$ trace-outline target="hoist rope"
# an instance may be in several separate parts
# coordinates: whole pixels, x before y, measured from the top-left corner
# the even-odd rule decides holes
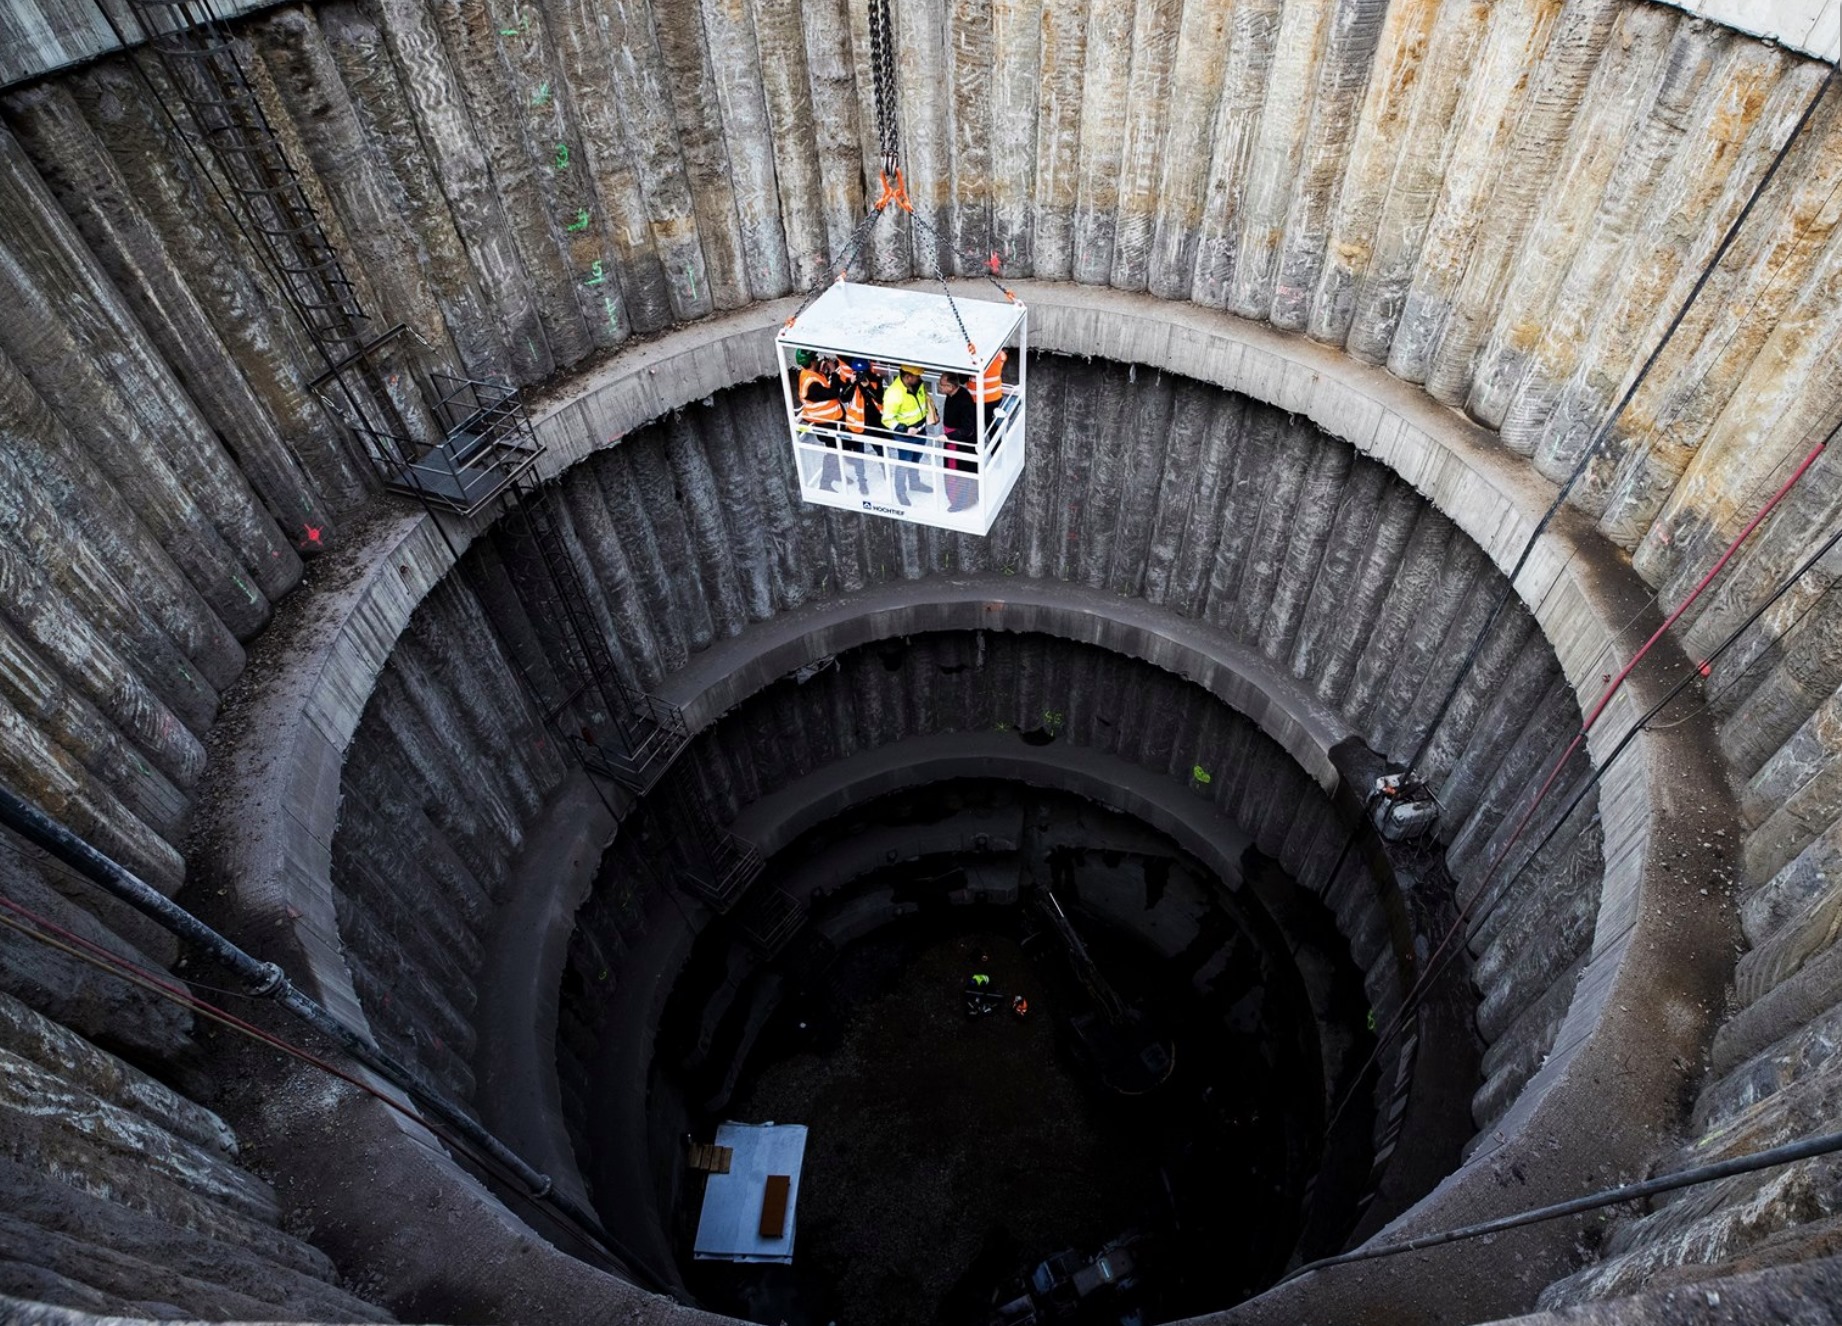
[[[896,177],[900,162],[899,126],[897,111],[893,28],[888,0],[868,0],[868,15],[875,112],[882,170],[886,177]]]

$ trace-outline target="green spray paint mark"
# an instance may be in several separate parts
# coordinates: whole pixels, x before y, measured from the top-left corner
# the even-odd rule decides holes
[[[697,298],[697,283],[694,271],[690,263],[686,262],[684,271],[691,299]]]
[[[570,161],[570,152],[568,146],[563,143],[558,143],[555,148],[554,167],[559,171],[567,169]]]
[[[502,36],[511,36],[528,35],[530,26],[530,14],[528,10],[514,12],[518,22],[518,26],[507,28],[501,28],[498,33]]]
[[[1212,782],[1212,775],[1199,764],[1192,767],[1192,777],[1195,782],[1206,785]]]
[[[610,328],[617,335],[620,329],[617,309],[612,296],[604,296],[604,308]]]
[[[530,105],[535,108],[542,108],[550,103],[551,95],[551,84],[546,81],[541,83],[532,95]]]
[[[592,264],[590,277],[586,280],[585,284],[592,287],[602,285],[607,279],[602,261],[598,260]]]
[[[258,602],[258,597],[252,589],[246,584],[242,578],[233,575],[232,579],[237,586],[245,592],[252,604]]]
[[[578,209],[577,220],[566,228],[568,232],[576,232],[586,230],[590,223],[590,215],[587,209]]]

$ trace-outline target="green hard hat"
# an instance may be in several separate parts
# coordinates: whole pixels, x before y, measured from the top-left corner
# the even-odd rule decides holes
[[[798,349],[795,355],[795,362],[798,367],[803,368],[810,367],[814,361],[814,356],[812,351],[805,349]]]

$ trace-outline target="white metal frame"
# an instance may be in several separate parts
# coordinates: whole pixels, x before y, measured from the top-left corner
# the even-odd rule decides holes
[[[1021,302],[955,300],[974,344],[962,344],[945,296],[839,283],[778,335],[776,349],[801,496],[810,503],[984,536],[988,533],[1026,466],[1028,310]],[[891,372],[903,362],[921,367],[932,399],[938,404],[938,377],[943,370],[961,375],[974,393],[978,436],[970,451],[933,434],[855,433],[843,425],[801,421],[794,389],[795,355],[800,349],[845,360],[864,359]],[[984,373],[1001,349],[1015,353],[1018,382],[1004,384],[1002,400],[990,411],[979,390]],[[975,461],[976,473],[954,470],[953,461]],[[899,473],[909,501],[903,505],[895,488]]]

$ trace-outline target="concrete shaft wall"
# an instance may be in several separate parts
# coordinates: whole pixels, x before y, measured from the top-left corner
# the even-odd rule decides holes
[[[388,1314],[343,1290],[327,1257],[284,1226],[284,1212],[270,1186],[242,1167],[237,1137],[220,1117],[7,995],[0,994],[0,1189],[0,1287],[7,1293],[128,1317],[169,1318],[176,1312],[228,1319],[305,1318],[325,1322],[390,1320]]]
[[[762,692],[700,737],[671,777],[720,824],[732,827],[766,852],[779,848],[814,816],[842,815],[855,800],[897,787],[906,765],[947,770],[957,749],[963,769],[1001,769],[1007,749],[1027,779],[1054,787],[1058,769],[1079,789],[1116,782],[1108,804],[1151,808],[1147,820],[1167,827],[1159,799],[1195,798],[1215,812],[1207,859],[1228,887],[1241,887],[1240,849],[1256,846],[1328,907],[1364,980],[1378,1026],[1392,1024],[1414,971],[1404,958],[1413,936],[1395,933],[1403,908],[1370,879],[1361,855],[1341,855],[1349,830],[1322,791],[1281,747],[1203,688],[1122,654],[1045,636],[992,633],[985,644],[947,633],[914,637],[900,656],[869,646],[840,656],[840,667],[801,685],[781,684]],[[1494,1075],[1477,1097],[1477,1126],[1492,1124],[1552,1047],[1580,962],[1590,944],[1599,864],[1596,836],[1588,831],[1554,862],[1542,861],[1494,906],[1481,908],[1471,919]],[[641,844],[617,843],[622,863],[584,907],[570,957],[584,997],[562,1039],[564,1099],[579,1120],[604,1116],[589,1109],[587,1085],[613,1052],[598,1011],[628,979],[624,954],[660,942],[655,923],[633,929],[654,908],[648,895],[672,891],[683,848],[667,830]],[[1493,732],[1495,776],[1524,776],[1518,737]],[[1551,939],[1532,946],[1505,942],[1507,934],[1529,927]],[[1399,1041],[1384,1047],[1382,1081],[1391,1082]],[[1026,732],[1055,749],[1027,746],[1016,734]],[[1528,729],[1540,730],[1541,718],[1523,710]]]
[[[876,277],[975,270],[995,251],[1012,273],[1140,292],[1297,332],[1466,412],[1503,451],[1550,479],[1569,470],[1647,356],[1820,84],[1819,66],[1668,9],[1614,0],[1496,4],[1310,0],[967,3],[898,8],[902,127],[917,211],[945,239],[937,249],[888,224],[868,248]],[[305,385],[312,360],[131,61],[117,57],[0,96],[0,774],[165,890],[185,877],[181,826],[206,764],[206,734],[278,599],[300,582],[300,551],[364,544],[350,518],[369,480]],[[430,363],[531,384],[650,333],[818,281],[863,208],[874,146],[861,15],[846,5],[430,5],[380,0],[267,10],[242,27],[250,76],[379,325],[403,321]],[[1574,504],[1672,607],[1836,413],[1837,109],[1822,104],[1573,493]],[[1711,709],[1742,797],[1749,962],[1708,1110],[1752,1110],[1816,1064],[1794,1038],[1836,1000],[1829,945],[1841,769],[1835,736],[1842,592],[1824,566],[1750,630],[1710,675]],[[1836,516],[1837,476],[1825,456],[1678,632],[1691,657],[1705,653],[1764,597]],[[1031,574],[1070,574],[1076,565],[1049,532],[1111,519],[1057,488],[1039,489]],[[905,575],[948,568],[931,546],[895,538],[886,550]],[[774,573],[731,573],[713,601],[753,607]],[[1088,561],[1113,573],[1113,528],[1098,522]],[[161,941],[122,921],[119,940],[161,962]],[[148,1010],[136,1035],[151,1047],[174,1033]],[[840,573],[868,574],[845,533]],[[1093,428],[1078,401],[1067,426]]]
[[[955,247],[919,253],[893,222],[870,245],[876,276],[976,269],[994,251],[1010,272],[1151,291],[1310,335],[1462,407],[1547,476],[1565,474],[1647,354],[1818,86],[1818,66],[1670,10],[1614,2],[1491,6],[1263,1],[1226,12],[1208,4],[981,5],[900,12],[902,123],[918,209]],[[365,478],[302,383],[311,358],[128,60],[119,57],[8,93],[0,105],[0,303],[0,411],[6,427],[4,702],[25,720],[0,734],[0,767],[156,880],[179,879],[174,827],[204,760],[200,741],[251,637],[301,572],[295,550],[333,544]],[[642,333],[808,285],[862,209],[870,122],[856,11],[817,2],[795,12],[618,6],[590,24],[567,7],[343,5],[269,10],[245,25],[251,75],[379,326],[403,320],[435,363],[530,383]],[[1834,114],[1823,106],[1573,494],[1672,605],[1834,413]],[[1715,676],[1735,771],[1757,781],[1751,875],[1762,883],[1829,826],[1821,791],[1792,795],[1833,776],[1819,735],[1799,730],[1841,682],[1842,653],[1826,643],[1842,613],[1819,572]],[[1825,459],[1683,630],[1703,653],[1781,576],[1834,509],[1835,480]]]
[[[1040,356],[1032,376],[1038,429],[1028,488],[993,539],[975,540],[802,508],[777,457],[785,439],[774,385],[741,387],[635,433],[570,470],[563,484],[564,533],[627,675],[655,687],[725,646],[737,649],[808,605],[831,604],[876,623],[865,639],[926,629],[930,593],[965,597],[979,621],[982,600],[1066,597],[1070,616],[1111,612],[1122,594],[1172,625],[1190,622],[1265,670],[1267,691],[1310,718],[1318,749],[1355,732],[1400,759],[1412,751],[1503,580],[1473,544],[1400,480],[1300,419],[1189,379]],[[524,617],[494,553],[476,543],[461,574],[421,607],[375,690],[351,748],[333,857],[343,959],[379,1037],[459,1095],[473,1096],[476,1070],[502,1073],[506,1048],[477,1042],[472,1010],[506,995],[486,987],[483,956],[510,857],[560,766],[528,719],[513,678],[555,646],[554,624]],[[687,763],[714,828],[801,773],[919,734],[973,731],[972,715],[1026,727],[1055,712],[1071,743],[1144,767],[1185,797],[1200,792],[1334,910],[1385,1024],[1400,1005],[1403,957],[1361,870],[1325,877],[1344,836],[1300,763],[1204,689],[1122,654],[1040,645],[1019,662],[966,679],[927,668],[853,670],[851,686],[804,687],[786,712],[758,701],[719,721]],[[1512,879],[1508,870],[1469,919],[1492,1057],[1474,1108],[1480,1127],[1497,1120],[1552,1049],[1593,934],[1600,864],[1590,802],[1555,851]],[[1555,758],[1580,717],[1548,642],[1514,603],[1430,745],[1466,902],[1522,793]],[[672,888],[664,856],[649,873],[590,905],[576,960],[592,989],[669,989],[672,907],[644,927],[645,956],[630,959],[622,933]],[[566,1028],[565,1100],[581,1110],[591,1063],[634,1060],[621,1091],[644,1082],[645,1055]],[[624,1169],[598,1155],[602,1191],[626,1191],[644,1157]],[[745,687],[707,704],[682,694],[696,723],[749,698]],[[491,600],[501,636],[481,635],[479,599]],[[1153,655],[1149,640],[1111,647]],[[835,703],[813,714],[808,690]],[[1294,509],[1339,516],[1294,521]],[[975,704],[954,687],[982,686]],[[1190,481],[1186,500],[1163,497]]]
[[[713,644],[809,602],[935,575],[992,580],[994,594],[1041,579],[1134,598],[1212,627],[1325,708],[1331,743],[1353,733],[1397,760],[1412,753],[1503,581],[1479,551],[1409,487],[1300,419],[1186,379],[1040,357],[1031,376],[1037,432],[1027,490],[997,536],[983,541],[800,509],[778,458],[784,435],[773,385],[743,387],[636,434],[571,471],[565,485],[566,537],[593,587],[592,606],[627,675],[653,688]],[[533,720],[515,677],[554,645],[554,624],[530,620],[509,594],[496,555],[476,545],[463,578],[424,604],[373,695],[342,777],[346,796],[333,849],[347,959],[376,1030],[462,1096],[471,1096],[469,1019],[482,944],[509,860],[562,766]],[[1261,759],[1208,736],[1206,694],[1155,671],[1095,678],[1088,668],[1015,682],[1037,696],[1004,721],[1025,725],[1030,708],[1063,714],[1080,744],[1100,746],[1111,722],[1145,746],[1126,756],[1185,783],[1196,766],[1216,771],[1208,794],[1311,889],[1325,889],[1306,858],[1339,845],[1328,830],[1286,846],[1310,776],[1244,719],[1234,719]],[[1580,717],[1549,646],[1521,607],[1512,603],[1430,745],[1427,767],[1448,810],[1444,830],[1461,883],[1481,875],[1507,805],[1555,759]],[[1472,914],[1490,1041],[1541,1004],[1483,1097],[1480,1125],[1495,1117],[1553,1043],[1568,991],[1543,999],[1591,945],[1597,859],[1588,836],[1586,870],[1560,873],[1546,860]],[[777,761],[812,768],[857,749],[948,726],[964,706],[917,692],[900,705],[865,689],[842,717],[778,748],[744,743],[751,757],[707,766],[712,823],[720,826],[790,774]],[[1400,997],[1378,910],[1359,898],[1344,917],[1383,1013]],[[1143,712],[1105,716],[1106,697],[1129,692]],[[1552,942],[1518,949],[1508,939],[1532,925]],[[1190,501],[1159,500],[1186,476],[1196,478]],[[486,632],[482,596],[507,631]]]

